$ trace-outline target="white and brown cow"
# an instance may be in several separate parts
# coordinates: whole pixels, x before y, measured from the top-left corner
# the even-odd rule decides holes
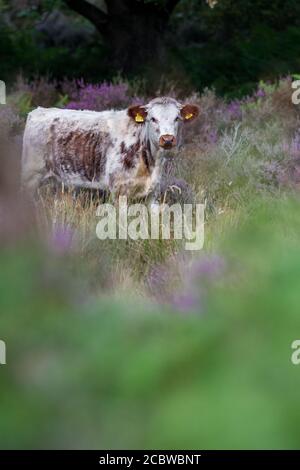
[[[133,106],[126,110],[117,111],[113,110],[103,112],[37,108],[29,114],[24,134],[22,162],[22,185],[34,193],[42,181],[52,176],[67,185],[85,188],[108,189],[114,196],[123,195],[139,198],[154,194],[161,177],[163,162],[170,153],[170,149],[180,144],[183,123],[191,121],[199,114],[198,107],[190,104],[182,105],[173,98],[164,97],[154,99],[144,106]]]

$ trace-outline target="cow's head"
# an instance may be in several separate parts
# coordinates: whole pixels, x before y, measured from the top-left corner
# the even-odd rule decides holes
[[[197,106],[189,104],[183,105],[174,99],[172,98],[165,97],[161,98],[157,98],[151,101],[147,105],[141,106],[133,106],[128,109],[128,115],[139,125],[145,126],[145,135],[152,145],[158,148],[169,149],[176,146],[179,142],[180,130],[183,124],[191,121],[199,115],[199,109]]]

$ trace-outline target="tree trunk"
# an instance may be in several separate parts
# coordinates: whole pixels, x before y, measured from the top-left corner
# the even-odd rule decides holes
[[[85,0],[65,0],[69,7],[76,11],[90,20],[95,26],[100,33],[108,52],[108,65],[116,71],[127,74],[135,73],[140,70],[151,61],[154,67],[164,59],[164,45],[165,35],[169,18],[174,8],[179,0],[171,0],[163,2],[144,2],[140,0],[111,0],[107,1],[107,12],[103,12],[96,7]]]
[[[137,71],[147,64],[151,60],[154,66],[163,59],[164,47],[164,35],[165,33],[161,19],[154,16],[144,15],[135,15],[125,16],[119,17],[115,17],[109,26],[105,40],[110,53],[111,63],[114,68],[126,73]]]

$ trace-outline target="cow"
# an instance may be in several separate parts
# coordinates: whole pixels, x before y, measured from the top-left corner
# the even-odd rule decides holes
[[[151,100],[147,105],[134,105],[125,110],[113,110],[98,112],[93,111],[50,108],[37,108],[28,115],[23,141],[22,166],[22,184],[31,194],[35,194],[40,184],[47,179],[52,177],[68,186],[108,191],[115,197],[125,195],[130,198],[144,198],[150,195],[154,200],[162,176],[164,163],[172,154],[171,150],[180,145],[182,138],[182,130],[185,123],[190,122],[198,116],[199,108],[193,104],[181,104],[171,97],[161,97]]]

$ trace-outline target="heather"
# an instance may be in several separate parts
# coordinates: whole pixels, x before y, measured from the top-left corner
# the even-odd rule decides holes
[[[37,105],[95,109],[122,108],[138,100],[151,99],[139,83],[119,80],[95,84],[72,80],[17,83],[0,118],[1,138],[10,144],[10,153],[1,151],[3,170],[0,182],[0,291],[0,337],[8,343],[8,364],[1,369],[0,408],[1,412],[0,431],[2,448],[45,448],[296,448],[299,442],[298,369],[291,362],[291,344],[299,332],[299,277],[300,273],[299,210],[300,140],[298,107],[291,103],[291,77],[271,82],[259,82],[252,93],[240,99],[224,100],[211,89],[182,96],[182,90],[170,85],[171,93],[186,102],[195,101],[201,110],[199,119],[187,129],[186,144],[177,154],[169,175],[175,189],[166,181],[165,193],[175,200],[192,200],[205,204],[205,244],[200,252],[188,253],[179,240],[97,240],[95,233],[99,197],[82,190],[76,197],[66,188],[49,184],[41,188],[38,208],[18,198],[10,164],[19,162],[20,136],[27,111]]]

